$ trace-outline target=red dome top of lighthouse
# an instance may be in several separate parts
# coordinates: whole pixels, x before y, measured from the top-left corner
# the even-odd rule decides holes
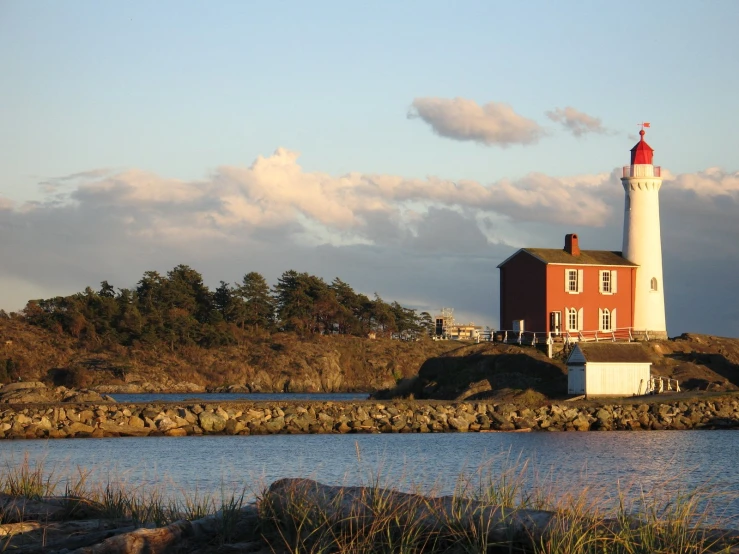
[[[646,164],[653,165],[653,154],[654,150],[646,143],[644,139],[645,132],[642,128],[639,133],[641,137],[639,142],[631,149],[631,165],[642,164]]]

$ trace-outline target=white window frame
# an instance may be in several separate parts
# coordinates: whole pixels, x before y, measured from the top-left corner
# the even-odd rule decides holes
[[[616,308],[612,309],[603,308],[599,308],[599,330],[605,332],[612,332],[617,329],[616,322]]]
[[[567,331],[580,331],[582,327],[582,307],[579,311],[575,308],[565,308],[566,319],[565,323]]]
[[[606,309],[599,309],[600,327],[600,331],[611,331],[612,329],[610,315],[610,310]]]
[[[583,292],[583,269],[566,268],[564,275],[564,288],[566,293],[571,294],[578,294]]]
[[[599,270],[599,293],[607,295],[617,294],[617,270]]]

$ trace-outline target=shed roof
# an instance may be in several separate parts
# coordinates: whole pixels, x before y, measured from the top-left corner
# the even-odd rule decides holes
[[[607,363],[652,363],[651,357],[646,349],[639,343],[590,342],[581,342],[577,344],[568,358],[568,363],[575,354],[578,349],[586,362]]]
[[[501,267],[520,253],[524,252],[536,258],[546,264],[569,265],[623,266],[634,267],[639,266],[623,257],[621,252],[614,251],[592,250],[581,250],[579,256],[574,256],[563,249],[529,248],[522,248],[497,266]]]

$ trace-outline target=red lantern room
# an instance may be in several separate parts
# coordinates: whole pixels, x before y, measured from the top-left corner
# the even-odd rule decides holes
[[[641,137],[639,142],[631,149],[631,165],[639,165],[644,164],[653,165],[653,154],[654,150],[646,143],[644,139],[645,132],[642,128],[639,133]]]

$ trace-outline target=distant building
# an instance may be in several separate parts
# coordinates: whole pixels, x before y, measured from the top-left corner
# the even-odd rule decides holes
[[[629,336],[647,335],[651,338],[667,338],[666,332],[658,196],[662,181],[660,168],[653,165],[653,149],[645,142],[642,128],[640,141],[631,151],[631,164],[623,168],[621,181],[625,192],[623,251],[580,250],[578,235],[566,234],[564,249],[522,248],[498,266],[500,270],[500,329],[510,331],[561,334],[577,337],[625,330]]]
[[[476,340],[482,331],[483,327],[472,323],[466,324],[456,324],[451,327],[448,332],[448,338],[456,340]]]
[[[464,324],[457,323],[454,319],[454,310],[451,308],[442,308],[441,313],[434,318],[435,326],[434,334],[436,338],[442,338],[456,340],[477,340],[483,331],[483,327],[472,322]]]

